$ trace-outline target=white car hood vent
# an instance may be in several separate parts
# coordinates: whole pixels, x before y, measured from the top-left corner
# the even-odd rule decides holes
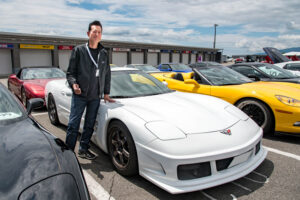
[[[230,104],[222,100],[210,96],[198,94],[175,92],[161,95],[149,96],[131,99],[119,99],[124,106],[124,109],[135,114],[147,122],[156,121],[164,121],[174,125],[186,134],[204,133],[219,130],[223,130],[230,127],[239,121],[239,115],[234,115],[230,112],[226,111],[225,107],[231,106]]]

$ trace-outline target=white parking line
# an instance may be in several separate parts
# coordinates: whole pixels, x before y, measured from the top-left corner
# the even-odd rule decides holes
[[[42,112],[44,113],[36,113],[30,114],[33,116],[38,116],[48,114],[47,112]]]
[[[211,200],[218,200],[214,198],[208,194],[202,191],[201,192],[203,195]]]
[[[300,161],[300,156],[290,153],[282,151],[268,147],[264,146],[264,149],[265,147],[268,151],[282,155],[292,158],[293,158]]]
[[[88,187],[89,191],[96,199],[100,199],[115,200],[98,182],[90,175],[89,174],[86,170],[83,170],[83,173]]]
[[[250,192],[252,192],[252,190],[244,186],[233,181],[234,182],[230,182],[233,184],[239,187],[241,187],[241,188]]]

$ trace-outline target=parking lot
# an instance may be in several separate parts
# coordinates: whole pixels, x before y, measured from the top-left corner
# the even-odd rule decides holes
[[[139,176],[131,177],[124,177],[118,174],[113,168],[108,156],[93,144],[91,150],[98,155],[98,159],[91,161],[78,158],[84,172],[92,199],[145,199],[149,200],[156,199],[220,199],[283,199],[300,199],[300,137],[280,135],[270,137],[263,138],[263,146],[269,150],[268,156],[262,164],[251,173],[244,177],[235,181],[216,187],[200,191],[177,195],[172,195],[157,187],[150,182]],[[51,124],[46,109],[42,109],[32,112],[32,114],[36,120],[52,133],[63,140],[65,140],[66,127],[61,125],[56,127]],[[6,84],[6,79],[1,79],[2,83]]]

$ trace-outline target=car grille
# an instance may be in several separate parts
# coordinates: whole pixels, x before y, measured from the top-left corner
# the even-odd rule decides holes
[[[233,157],[229,157],[231,158],[221,159],[223,160],[217,160],[216,163],[217,171],[220,171],[228,168],[228,167],[232,161],[233,159]]]
[[[202,163],[189,164],[183,165],[179,165],[177,168],[177,175],[179,180],[189,180],[193,179],[200,178],[212,175],[212,171],[210,162],[204,162]],[[231,167],[230,165],[234,159],[234,158],[242,156],[245,154],[251,155],[248,153],[255,151],[255,155],[257,155],[260,150],[261,142],[259,141],[255,146],[255,150],[254,148],[251,150],[242,154],[235,156],[236,157],[231,157],[218,160],[215,161],[216,165],[217,171],[222,171],[240,164],[245,162],[249,159],[244,160],[239,163],[236,164],[236,161]]]
[[[205,162],[203,163],[191,164],[183,165],[179,165],[177,169],[178,179],[181,180],[187,180],[191,179],[200,178],[211,175],[211,169],[210,162]]]

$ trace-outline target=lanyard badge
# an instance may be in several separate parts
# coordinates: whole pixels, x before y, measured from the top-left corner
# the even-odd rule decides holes
[[[88,43],[86,43],[86,47],[91,60],[92,60],[92,61],[96,67],[98,71],[98,64],[97,63],[92,56],[88,46]],[[100,56],[100,51],[98,54],[98,61]]]

